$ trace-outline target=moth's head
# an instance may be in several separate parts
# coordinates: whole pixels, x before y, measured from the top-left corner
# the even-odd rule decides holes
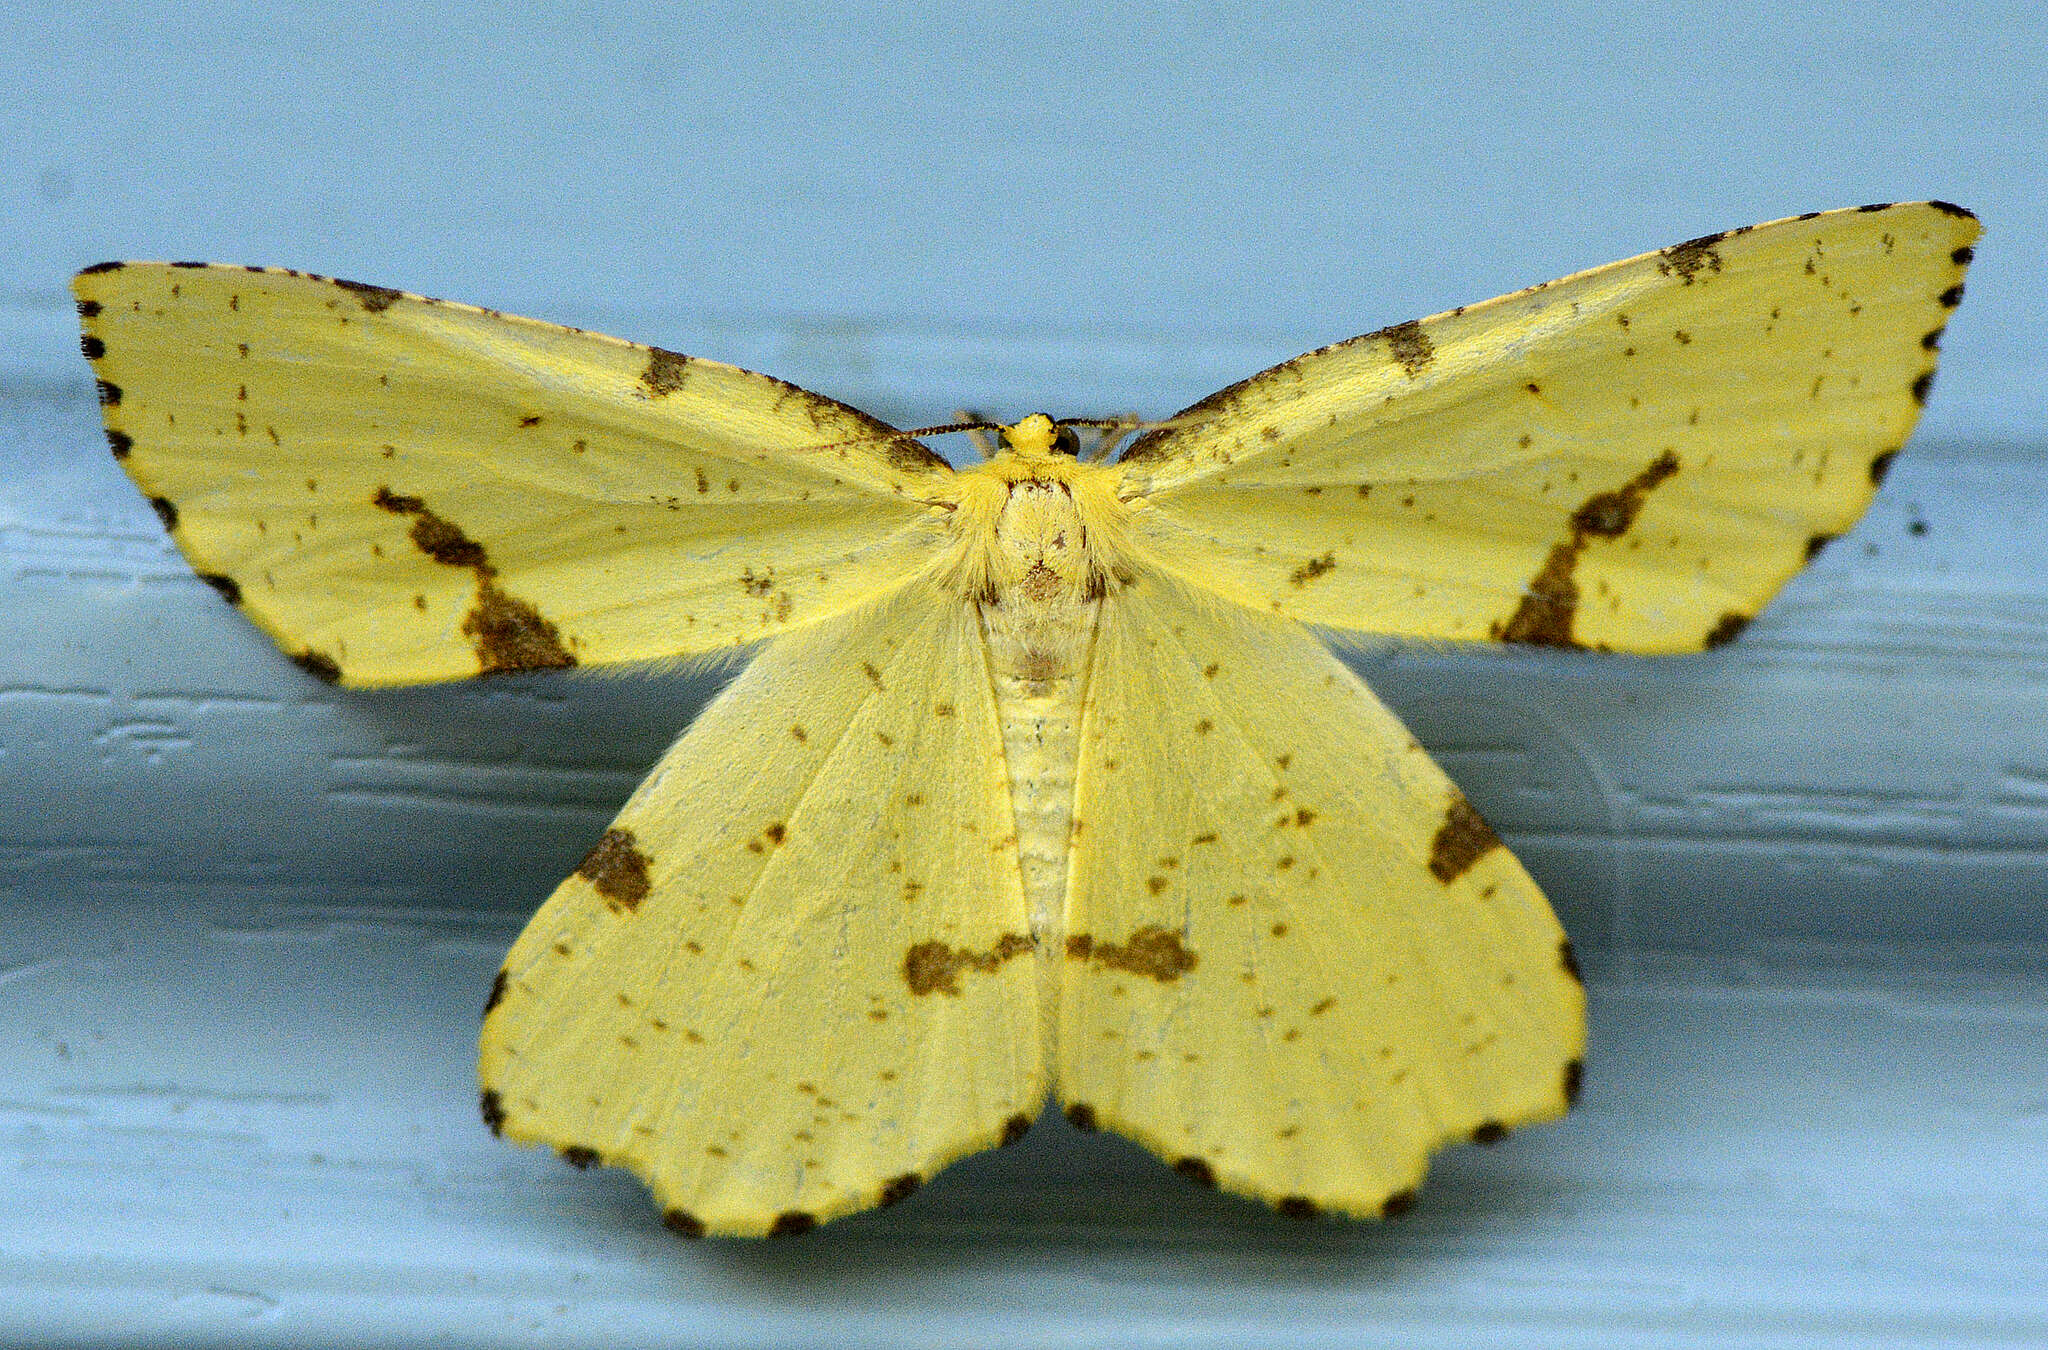
[[[1014,424],[1000,428],[999,435],[1004,448],[1015,453],[1030,456],[1062,455],[1071,458],[1078,456],[1079,448],[1078,436],[1073,427],[1058,424],[1047,414],[1035,413]]]

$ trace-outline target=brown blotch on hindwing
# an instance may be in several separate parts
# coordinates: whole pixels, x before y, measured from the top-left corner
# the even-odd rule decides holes
[[[1073,1103],[1065,1107],[1063,1115],[1073,1127],[1084,1132],[1097,1132],[1100,1128],[1094,1109],[1085,1103]]]
[[[495,977],[482,1014],[486,1017],[498,1006],[502,1003],[506,995],[508,986],[508,977],[505,970],[500,969]]]
[[[706,1225],[699,1219],[683,1209],[668,1209],[662,1216],[662,1224],[671,1232],[688,1239],[703,1239],[706,1234]]]
[[[1496,640],[1521,644],[1567,647],[1579,645],[1572,632],[1580,594],[1573,576],[1579,556],[1592,538],[1620,538],[1634,525],[1648,493],[1678,471],[1679,463],[1668,449],[1620,489],[1594,494],[1576,510],[1570,520],[1571,536],[1566,542],[1553,546],[1516,609],[1505,623],[1495,623],[1489,632]]]
[[[366,312],[379,313],[387,309],[404,296],[404,292],[391,288],[366,284],[334,277],[333,284],[354,294],[361,306]]]
[[[174,531],[178,525],[179,516],[174,504],[167,499],[159,496],[148,497],[149,503],[166,532]]]
[[[600,1156],[597,1151],[585,1146],[573,1145],[561,1148],[558,1153],[562,1160],[578,1170],[586,1170],[600,1161]]]
[[[1583,975],[1573,945],[1567,938],[1559,943],[1559,954],[1561,967],[1574,981],[1583,985]]]
[[[1881,486],[1896,456],[1896,450],[1889,450],[1875,457],[1869,467],[1870,480],[1874,486]]]
[[[927,941],[914,944],[906,950],[902,967],[903,978],[913,995],[922,996],[939,993],[955,996],[960,995],[959,975],[964,969],[992,975],[1007,961],[1034,949],[1035,945],[1027,935],[1006,933],[987,953],[955,949],[940,941]]]
[[[1065,952],[1069,959],[1093,961],[1105,967],[1151,978],[1161,983],[1172,983],[1197,966],[1199,957],[1184,946],[1179,933],[1154,925],[1146,925],[1135,930],[1123,945],[1098,942],[1086,933],[1069,935]]]
[[[1805,547],[1804,557],[1807,564],[1813,562],[1830,543],[1840,536],[1831,534],[1815,534],[1809,538]]]
[[[577,866],[576,873],[587,881],[615,910],[632,911],[644,900],[650,890],[649,857],[637,849],[635,836],[629,830],[610,828]]]
[[[1436,358],[1434,344],[1423,330],[1419,321],[1412,320],[1377,331],[1373,336],[1381,337],[1388,343],[1390,355],[1401,365],[1408,376],[1414,377]]]
[[[118,430],[108,429],[105,434],[112,454],[117,460],[127,458],[132,451],[133,439],[129,434]]]
[[[1562,1080],[1562,1088],[1568,1108],[1576,1104],[1581,1094],[1583,1079],[1583,1060],[1573,1059],[1566,1064]]]
[[[783,1237],[800,1235],[810,1231],[817,1227],[818,1221],[814,1215],[803,1211],[785,1211],[776,1217],[767,1234],[771,1237]]]
[[[1506,1137],[1507,1129],[1499,1121],[1487,1121],[1474,1128],[1470,1136],[1471,1142],[1481,1145],[1490,1146],[1498,1143]]]
[[[1009,1147],[1020,1141],[1031,1128],[1032,1120],[1027,1116],[1020,1113],[1011,1116],[1005,1123],[998,1142],[998,1147]]]
[[[1209,1189],[1216,1189],[1218,1184],[1213,1168],[1208,1162],[1198,1157],[1189,1156],[1181,1158],[1173,1163],[1173,1170],[1190,1181]]]
[[[639,377],[639,382],[651,397],[663,397],[681,388],[686,379],[691,357],[657,347],[649,347],[649,361]]]
[[[1498,836],[1462,794],[1455,794],[1446,810],[1444,819],[1433,839],[1428,869],[1441,882],[1448,885],[1464,874],[1485,854],[1501,844]]]
[[[1283,1198],[1274,1204],[1275,1211],[1285,1217],[1299,1221],[1315,1220],[1321,1213],[1320,1209],[1314,1202],[1303,1196],[1295,1195]]]
[[[1380,1215],[1382,1219],[1390,1219],[1398,1217],[1412,1210],[1416,1202],[1416,1192],[1411,1189],[1394,1192],[1381,1205]]]

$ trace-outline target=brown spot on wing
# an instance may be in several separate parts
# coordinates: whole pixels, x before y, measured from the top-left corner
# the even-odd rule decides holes
[[[1594,494],[1573,513],[1569,541],[1553,546],[1509,620],[1492,625],[1491,636],[1503,642],[1551,646],[1578,646],[1572,632],[1580,594],[1573,576],[1578,558],[1591,538],[1619,538],[1632,527],[1649,492],[1678,471],[1679,463],[1668,449],[1620,489]]]
[[[702,1221],[687,1211],[680,1209],[668,1209],[662,1216],[663,1225],[670,1231],[688,1239],[702,1239],[706,1234],[706,1226]]]
[[[1839,536],[1831,534],[1815,534],[1809,538],[1805,547],[1805,561],[1809,563],[1815,560],[1824,549]]]
[[[1672,452],[1667,450],[1618,491],[1595,494],[1574,513],[1572,524],[1575,535],[1589,535],[1610,538],[1620,537],[1632,526],[1649,492],[1678,471],[1679,464]]]
[[[562,644],[557,627],[528,604],[507,595],[487,577],[481,577],[475,607],[464,619],[461,631],[473,639],[483,674],[525,670],[565,668],[578,664],[574,655]]]
[[[579,1170],[586,1170],[599,1161],[600,1157],[596,1150],[581,1145],[572,1145],[559,1149],[559,1156],[571,1166]]]
[[[879,1197],[879,1205],[883,1207],[892,1206],[907,1198],[918,1190],[922,1183],[922,1178],[915,1173],[904,1173],[892,1179],[884,1185]]]
[[[1562,1088],[1568,1106],[1574,1106],[1580,1097],[1583,1083],[1583,1060],[1573,1059],[1566,1064],[1562,1079]]]
[[[1119,945],[1097,942],[1087,933],[1069,935],[1065,954],[1071,959],[1093,961],[1101,966],[1151,978],[1161,983],[1171,983],[1196,967],[1199,956],[1185,948],[1179,933],[1154,925],[1146,925],[1135,930],[1125,944]]]
[[[1702,270],[1717,273],[1722,270],[1722,261],[1714,246],[1727,236],[1722,232],[1699,237],[1661,250],[1662,261],[1658,264],[1660,272],[1666,275],[1677,275],[1683,284],[1691,285]]]
[[[1506,1137],[1508,1131],[1499,1121],[1488,1121],[1476,1127],[1471,1133],[1470,1138],[1473,1143],[1489,1146],[1496,1144]]]
[[[1376,335],[1386,340],[1390,354],[1403,368],[1412,378],[1435,359],[1434,344],[1423,330],[1419,321],[1412,320],[1380,330]]]
[[[404,296],[404,292],[391,288],[366,284],[334,277],[333,284],[354,294],[361,306],[366,312],[379,313],[387,309]]]
[[[1874,486],[1880,486],[1884,480],[1896,455],[1896,450],[1890,450],[1882,453],[1873,459],[1869,467],[1870,480]]]
[[[598,843],[577,866],[576,873],[587,881],[616,911],[631,912],[644,900],[651,888],[648,866],[650,858],[639,850],[632,831],[612,827],[607,830]]]
[[[1464,874],[1485,854],[1501,844],[1498,836],[1462,794],[1455,794],[1446,811],[1444,820],[1433,839],[1429,869],[1440,882],[1448,885]]]
[[[897,434],[884,441],[884,454],[891,464],[898,469],[914,472],[951,468],[944,459],[921,442],[915,439]]]
[[[1173,1170],[1194,1183],[1209,1189],[1215,1189],[1218,1183],[1213,1169],[1209,1163],[1201,1158],[1189,1156],[1181,1158],[1173,1163]]]
[[[291,656],[292,662],[307,673],[328,684],[339,684],[342,673],[337,663],[324,653],[310,649]]]
[[[1291,573],[1290,580],[1295,587],[1303,587],[1308,582],[1335,570],[1337,565],[1333,552],[1326,552],[1322,557],[1309,559]]]
[[[508,977],[505,970],[500,969],[495,976],[483,1013],[486,1017],[503,1002],[508,988]]]
[[[1711,649],[1726,645],[1734,641],[1751,621],[1750,617],[1734,611],[1728,611],[1723,614],[1713,629],[1708,632],[1704,639],[1704,648]]]
[[[674,392],[684,384],[691,359],[685,355],[657,347],[648,347],[649,360],[638,381],[651,397],[663,397]]]
[[[241,600],[241,590],[239,584],[232,578],[224,574],[198,572],[199,578],[211,587],[225,600],[231,604],[239,604]]]
[[[1561,967],[1576,983],[1584,984],[1583,975],[1572,943],[1566,939],[1559,942],[1559,954]]]
[[[500,1094],[495,1089],[485,1089],[480,1093],[479,1102],[481,1118],[493,1135],[501,1135],[506,1118]]]
[[[817,1227],[818,1221],[814,1215],[803,1211],[785,1211],[777,1216],[767,1233],[771,1237],[783,1237],[800,1235],[810,1231]]]
[[[999,1147],[1008,1147],[1020,1141],[1030,1129],[1032,1122],[1028,1116],[1020,1113],[1011,1116],[1005,1123],[999,1141]]]
[[[1094,1132],[1100,1128],[1094,1109],[1085,1103],[1073,1103],[1065,1107],[1064,1114],[1069,1123],[1077,1129],[1087,1132]]]
[[[131,454],[134,439],[128,434],[119,430],[108,429],[105,434],[113,457],[117,459],[125,459]]]
[[[903,978],[913,995],[922,996],[939,993],[955,996],[960,994],[959,975],[964,969],[992,975],[1008,960],[1034,949],[1032,939],[1020,934],[1004,934],[988,952],[952,948],[940,941],[927,941],[914,944],[906,950],[902,967]]]
[[[1300,1221],[1312,1220],[1318,1217],[1321,1211],[1315,1203],[1304,1196],[1295,1195],[1282,1198],[1274,1205],[1275,1211],[1285,1217]]]
[[[1416,1192],[1411,1189],[1394,1192],[1382,1204],[1380,1213],[1382,1219],[1394,1218],[1411,1211],[1416,1202]]]
[[[572,667],[578,662],[562,641],[557,627],[530,604],[507,593],[496,583],[497,572],[483,546],[468,538],[462,530],[430,509],[421,497],[396,493],[387,486],[379,486],[372,497],[372,503],[387,512],[414,518],[408,535],[416,547],[439,564],[471,569],[478,585],[475,603],[460,627],[463,634],[471,638],[482,674]]]

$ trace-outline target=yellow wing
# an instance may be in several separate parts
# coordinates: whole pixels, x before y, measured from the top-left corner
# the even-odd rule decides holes
[[[537,914],[512,948],[486,1014],[479,1062],[486,1122],[513,1140],[557,1146],[572,1162],[627,1166],[649,1183],[673,1228],[688,1234],[792,1234],[839,1214],[900,1199],[953,1158],[1019,1137],[1045,1099],[1036,981],[993,697],[976,612],[918,581],[890,598],[771,643],[658,764],[587,859]]]
[[[1695,650],[1729,640],[1800,567],[1862,514],[1929,392],[1941,330],[1958,302],[1979,223],[1968,211],[1942,202],[1830,211],[1715,235],[1325,348],[1275,367],[1196,404],[1125,452],[1122,496],[1143,499],[1136,530],[1162,565],[1243,602],[1318,624],[1429,638],[1486,639],[1655,653]]]
[[[1454,1140],[1494,1141],[1508,1128],[1561,1115],[1576,1094],[1584,1039],[1584,995],[1566,938],[1536,885],[1395,718],[1308,631],[1149,575],[1104,599],[1082,726],[1056,1081],[1070,1120],[1131,1135],[1192,1179],[1263,1199],[1290,1214],[1386,1215],[1406,1207],[1434,1149]]]
[[[394,291],[283,270],[134,262],[89,268],[73,281],[112,447],[200,574],[312,672],[348,685],[391,685],[511,670],[673,657],[742,644],[821,618],[879,593],[921,567],[936,544],[927,503],[949,492],[950,469],[926,448],[862,413],[766,376],[588,333]]]

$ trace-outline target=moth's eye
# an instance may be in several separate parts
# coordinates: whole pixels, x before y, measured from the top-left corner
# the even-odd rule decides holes
[[[1075,430],[1068,426],[1061,426],[1056,429],[1051,448],[1054,452],[1078,457],[1079,439]]]

